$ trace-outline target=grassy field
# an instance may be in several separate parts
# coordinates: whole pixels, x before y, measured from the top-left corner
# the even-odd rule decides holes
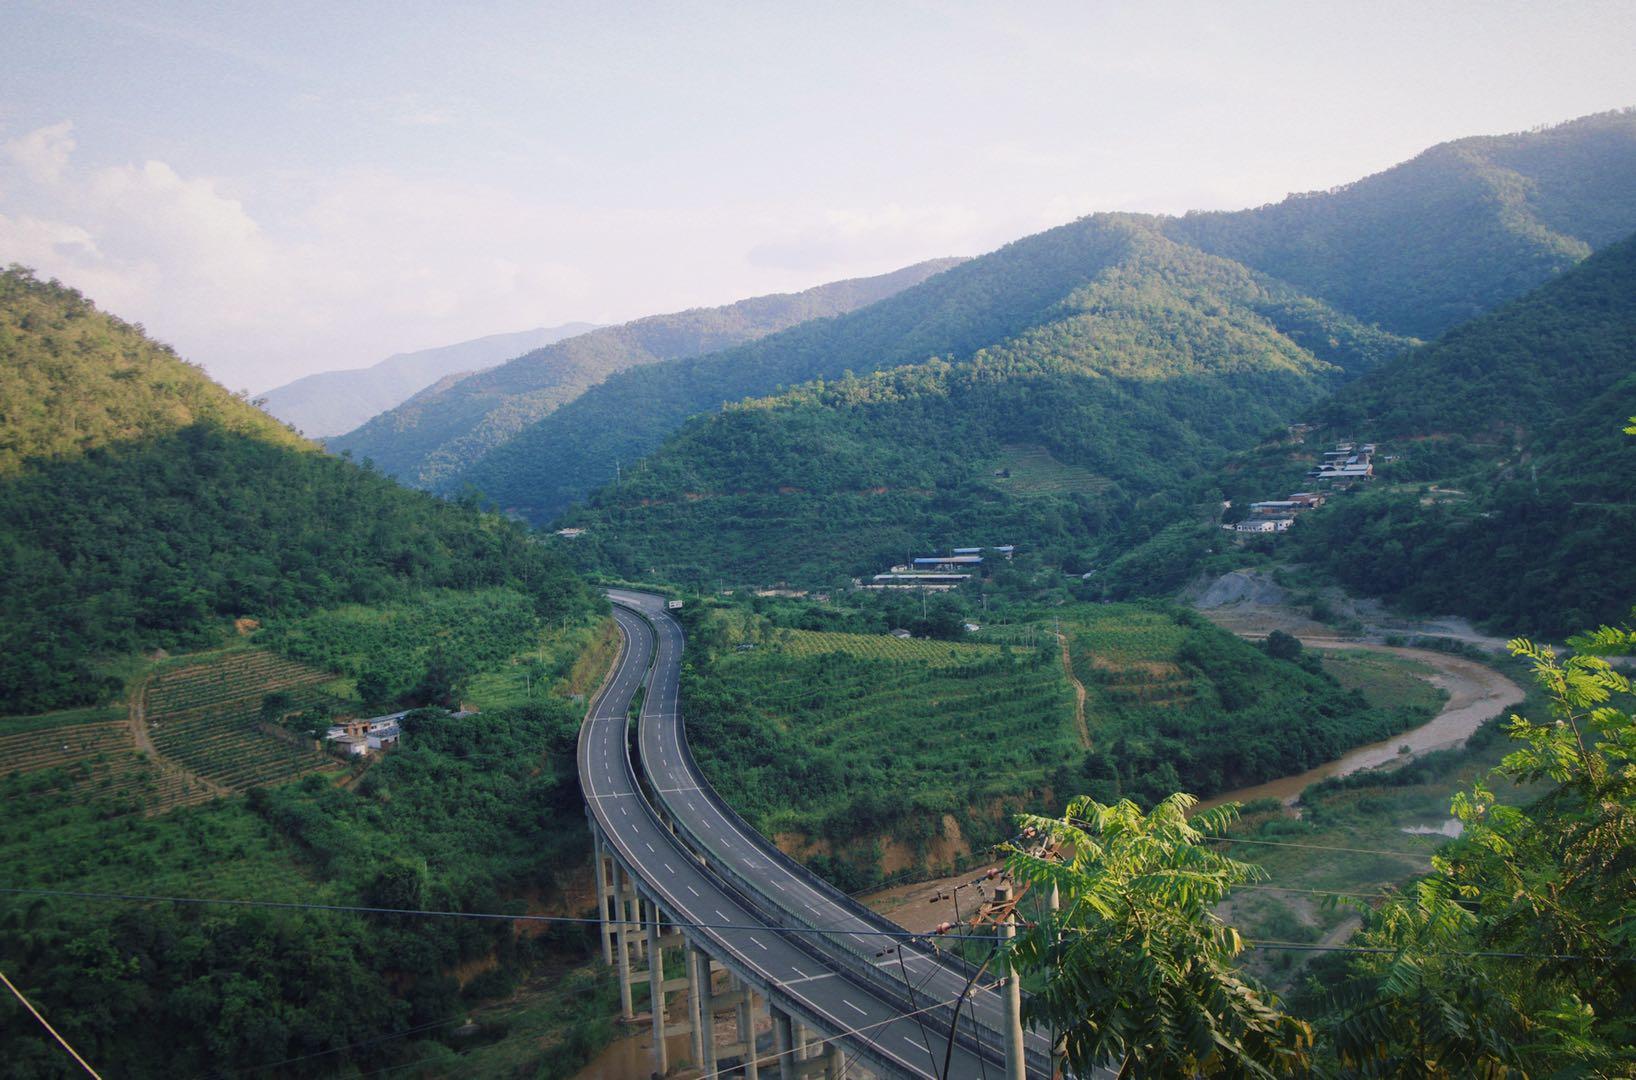
[[[463,697],[470,706],[482,710],[521,705],[547,694],[588,695],[595,690],[595,682],[611,663],[618,641],[617,626],[608,618],[594,628],[578,627],[568,631],[551,629],[539,632],[536,642],[486,671],[479,672],[470,679]],[[568,668],[541,658],[577,657]]]
[[[1322,668],[1345,688],[1361,690],[1374,704],[1392,707],[1405,706],[1427,709],[1440,707],[1446,695],[1426,679],[1436,675],[1436,670],[1424,662],[1394,654],[1365,650],[1326,650],[1321,653]]]

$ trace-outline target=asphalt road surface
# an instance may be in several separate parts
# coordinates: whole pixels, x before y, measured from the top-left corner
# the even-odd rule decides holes
[[[616,589],[609,593],[620,616],[622,605],[642,612],[657,635],[657,646],[639,728],[639,753],[649,784],[667,811],[713,862],[754,883],[758,894],[784,911],[790,924],[827,930],[816,942],[834,957],[834,967],[844,967],[842,949],[900,986],[907,986],[917,1007],[956,1000],[966,988],[968,976],[960,967],[924,947],[881,936],[880,930],[900,931],[896,925],[863,909],[838,889],[795,868],[741,818],[710,794],[690,755],[684,753],[685,728],[679,709],[679,674],[684,641],[680,624],[666,612],[664,597]],[[984,1044],[998,1048],[1005,1006],[990,974],[986,972],[961,1015],[975,1014]],[[1050,1040],[1041,1032],[1026,1032],[1025,1042],[1037,1061],[1049,1061]]]
[[[788,999],[790,1006],[824,1022],[832,1032],[859,1032],[844,1047],[850,1062],[864,1040],[904,1076],[932,1078],[940,1076],[946,1041],[903,1012],[896,1004],[846,975],[827,969],[823,959],[749,910],[687,851],[659,819],[637,785],[627,741],[629,708],[655,657],[655,631],[645,619],[616,605],[614,614],[627,643],[615,671],[596,700],[580,733],[578,761],[583,793],[608,842],[673,919],[696,926],[688,934],[711,954],[733,957],[735,963]],[[672,716],[680,651],[680,629],[669,619],[659,622],[662,648],[647,703],[670,701]],[[948,1076],[979,1079],[998,1070],[957,1044]],[[879,1065],[864,1058],[864,1066],[878,1072]]]

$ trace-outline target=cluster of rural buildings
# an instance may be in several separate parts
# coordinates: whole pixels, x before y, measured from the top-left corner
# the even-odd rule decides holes
[[[1342,442],[1330,451],[1326,451],[1321,462],[1308,472],[1308,476],[1322,483],[1329,483],[1342,490],[1354,483],[1373,479],[1373,461],[1376,450],[1375,444]]]
[[[1347,490],[1355,484],[1372,480],[1374,476],[1373,460],[1377,449],[1375,444],[1343,442],[1323,454],[1321,462],[1308,471],[1308,477],[1328,486],[1329,493]],[[1300,513],[1322,506],[1327,496],[1322,491],[1304,491],[1290,494],[1284,499],[1251,503],[1249,517],[1222,528],[1240,534],[1275,534],[1287,531]]]
[[[954,589],[982,571],[987,556],[1009,560],[1015,555],[1015,545],[999,545],[987,548],[977,547],[955,548],[948,554],[912,558],[908,563],[891,567],[888,572],[874,575],[867,584],[858,578],[854,582],[859,588],[874,590],[915,589],[929,591],[946,591]]]

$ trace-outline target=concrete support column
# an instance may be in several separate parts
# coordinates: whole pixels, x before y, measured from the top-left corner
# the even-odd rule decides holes
[[[1024,1053],[1021,1014],[1021,982],[1018,974],[1011,972],[1005,976],[1003,988],[1004,1007],[1005,1075],[1008,1080],[1026,1080],[1026,1063]],[[1015,911],[1008,914],[1000,926],[1000,935],[1003,942],[1009,943],[1016,935]],[[1012,891],[1009,885],[999,885],[993,890],[996,904],[1005,904],[1012,899]]]
[[[636,891],[634,878],[626,876],[627,899],[625,904],[627,921],[634,926],[639,926],[644,922],[643,909],[643,900]],[[634,957],[639,960],[645,956],[645,940],[639,936],[634,936],[632,942]]]
[[[684,951],[687,977],[689,981],[689,1008],[692,1031],[692,1063],[696,1069],[704,1071],[706,1055],[703,1041],[709,1037],[706,1015],[703,1010],[703,1001],[709,992],[699,971],[704,961],[699,950],[689,944]]]
[[[628,1021],[634,1018],[631,981],[631,957],[628,930],[628,923],[623,917],[623,912],[619,912],[620,916],[615,923],[616,931],[616,956],[620,991],[621,1017]],[[627,876],[616,862],[613,867],[613,873],[616,890],[621,890],[625,886]]]
[[[792,1029],[793,1023],[790,1016],[771,1005],[769,1000],[769,1009],[773,1024],[774,1047],[779,1065],[779,1080],[795,1080],[796,1072],[795,1049]]]
[[[663,963],[664,953],[659,942],[659,908],[650,902],[647,907],[651,917],[646,923],[645,934],[648,963],[648,976],[650,996],[650,1010],[652,1017],[654,1073],[662,1078],[669,1070],[665,1036],[666,1014]]]
[[[747,1047],[743,1059],[743,1069],[746,1080],[758,1080],[758,1054],[756,1044],[755,1003],[755,993],[747,983],[739,982],[738,987],[740,994],[740,999],[736,1007],[736,1013],[738,1040]]]
[[[712,967],[712,962],[707,954],[700,952],[698,956],[699,960],[700,1009],[703,1032],[703,1070],[706,1075],[715,1074],[719,1069],[715,1044],[715,1020]]]
[[[600,922],[599,935],[601,942],[604,963],[610,966],[614,963],[612,933],[609,917],[609,901],[608,862],[600,831],[593,824],[592,831],[597,910]]]

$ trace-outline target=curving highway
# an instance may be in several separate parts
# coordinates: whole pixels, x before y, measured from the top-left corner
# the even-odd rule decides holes
[[[941,1075],[945,1041],[904,1013],[897,998],[829,963],[816,935],[788,933],[777,928],[779,920],[761,915],[765,907],[712,872],[671,832],[643,792],[629,753],[628,714],[636,693],[653,669],[652,685],[643,706],[645,717],[674,716],[681,629],[659,609],[657,620],[646,607],[640,615],[622,600],[613,610],[625,643],[622,654],[586,718],[578,744],[579,773],[590,813],[615,858],[641,882],[641,889],[700,947],[804,1024],[830,1036],[842,1036],[849,1061],[861,1058],[870,1071],[931,1079]],[[949,1077],[981,1078],[996,1070],[992,1058],[985,1062],[963,1045],[955,1045]],[[677,790],[684,808],[691,792]]]
[[[878,990],[883,997],[916,1009],[957,1000],[966,989],[971,969],[959,961],[916,945],[903,945],[901,953],[889,948],[899,943],[878,933],[901,928],[872,912],[776,850],[722,801],[699,771],[688,748],[679,705],[679,676],[684,639],[681,626],[666,612],[664,597],[615,589],[608,593],[621,617],[639,611],[656,646],[650,682],[641,713],[638,738],[640,759],[650,792],[681,833],[728,885],[755,898],[763,911],[771,910],[789,925],[822,930],[822,935],[807,935],[804,945],[822,950],[828,966]],[[980,1055],[997,1077],[1003,1074],[1004,1000],[992,985],[974,991],[961,1013],[961,1044],[975,1056]],[[1042,1033],[1025,1034],[1031,1075],[1050,1075],[1050,1042]],[[951,1008],[935,1010],[940,1026],[936,1066],[939,1070]],[[924,1041],[919,1032],[901,1041],[905,1046]]]

